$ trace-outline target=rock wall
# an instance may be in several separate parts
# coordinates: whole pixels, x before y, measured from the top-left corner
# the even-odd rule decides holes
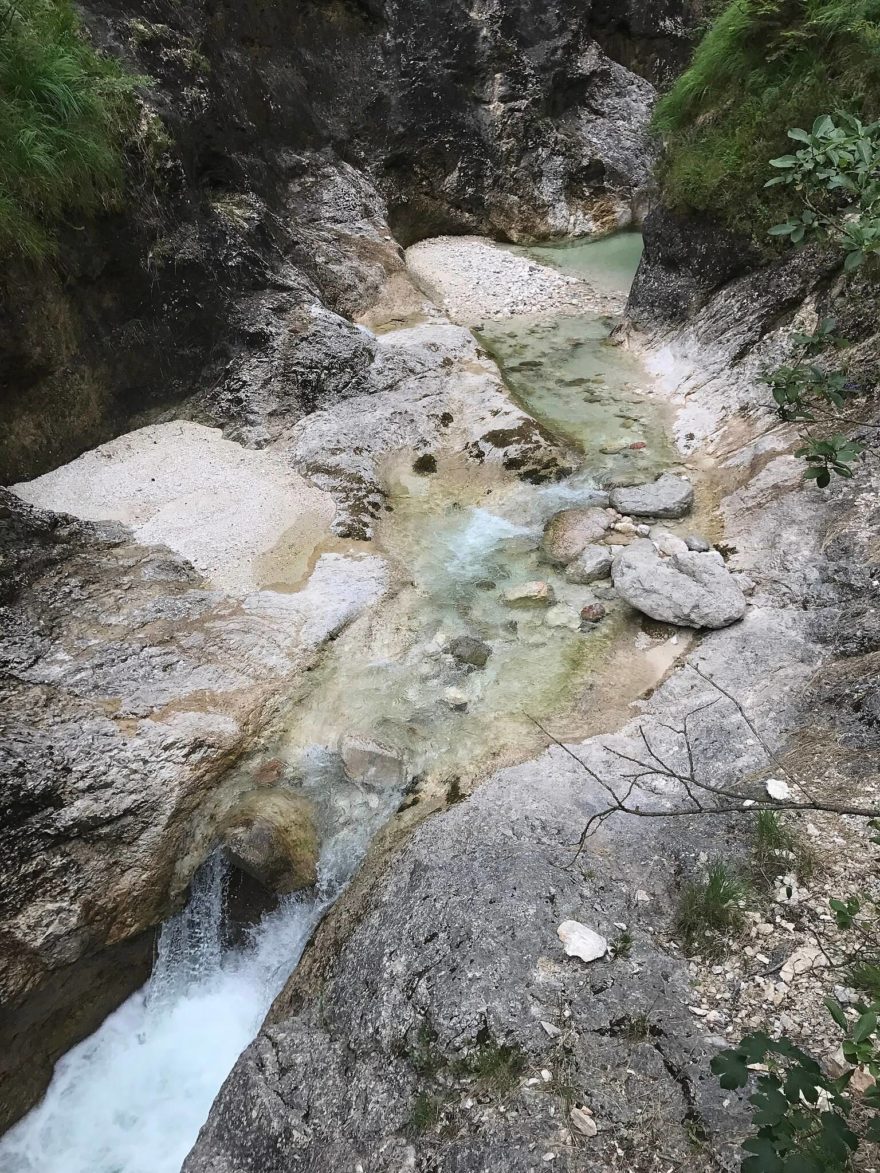
[[[456,0],[313,0],[293,6],[148,0],[86,4],[85,18],[96,41],[151,78],[131,159],[127,210],[64,232],[57,269],[36,272],[10,264],[0,274],[0,484],[37,474],[122,431],[132,421],[186,399],[198,388],[213,388],[212,419],[231,424],[268,390],[295,417],[359,390],[362,361],[333,314],[352,317],[374,301],[378,290],[402,269],[398,246],[438,232],[485,232],[508,240],[604,230],[631,219],[633,199],[648,178],[651,152],[644,133],[654,89],[604,53],[591,34],[615,21],[616,5],[559,0],[550,5],[485,0],[471,10]],[[682,25],[670,6],[657,26],[642,9],[613,27],[626,30],[635,20],[648,36]],[[310,314],[317,302],[328,314]]]

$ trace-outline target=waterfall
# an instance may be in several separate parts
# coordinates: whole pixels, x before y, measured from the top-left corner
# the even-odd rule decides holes
[[[226,948],[223,943],[226,864],[216,855],[198,872],[187,907],[167,923],[162,930],[155,969],[149,983],[106,1020],[99,1030],[60,1060],[45,1099],[0,1142],[0,1173],[178,1173],[221,1085],[241,1052],[256,1034],[268,1008],[293,969],[316,922],[339,885],[327,868],[317,891],[306,897],[288,897],[252,931],[244,947]]]

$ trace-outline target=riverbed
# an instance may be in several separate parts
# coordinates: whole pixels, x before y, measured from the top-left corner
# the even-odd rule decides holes
[[[185,910],[163,928],[152,980],[59,1063],[47,1096],[0,1144],[1,1173],[177,1173],[222,1083],[296,964],[316,923],[353,875],[373,836],[405,801],[433,807],[473,788],[490,768],[534,754],[546,743],[538,724],[550,718],[571,737],[587,735],[601,718],[603,687],[621,703],[657,679],[683,648],[672,634],[648,637],[632,614],[605,591],[606,618],[598,625],[582,624],[579,609],[604,591],[575,585],[542,561],[539,545],[544,523],[557,510],[590,502],[599,486],[652,477],[675,461],[665,415],[636,356],[612,342],[616,316],[572,307],[547,315],[520,314],[475,323],[477,338],[499,365],[515,400],[574,453],[575,473],[558,483],[530,485],[495,465],[477,466],[455,451],[439,451],[432,466],[422,468],[407,451],[391,454],[382,468],[388,505],[373,544],[397,570],[397,588],[380,611],[342,632],[254,748],[254,760],[280,762],[286,784],[306,792],[319,810],[323,845],[316,891],[287,899],[233,946],[224,933],[225,868],[218,856],[202,867]],[[631,234],[594,243],[510,251],[568,275],[587,275],[606,300],[621,302],[638,262],[640,239]],[[407,785],[376,790],[350,785],[339,771],[336,750],[343,735],[370,737],[404,761]],[[538,578],[550,584],[558,600],[550,609],[512,610],[503,599],[505,589]],[[461,663],[447,650],[457,637],[472,637],[491,650],[483,668]]]

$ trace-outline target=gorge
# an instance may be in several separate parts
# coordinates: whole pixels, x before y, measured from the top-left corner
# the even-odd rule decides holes
[[[5,1173],[288,1173],[292,1170],[736,1169],[749,1109],[717,1081],[709,1063],[751,1029],[793,1039],[825,1063],[840,1034],[822,1004],[833,992],[854,1021],[863,997],[840,978],[829,897],[880,894],[869,812],[878,810],[876,456],[872,446],[876,292],[869,266],[848,285],[830,247],[770,252],[701,210],[671,206],[654,176],[663,145],[649,125],[656,96],[682,72],[714,11],[690,3],[307,0],[292,6],[110,0],[82,7],[83,35],[139,76],[122,189],[99,215],[58,221],[53,256],[39,262],[8,249],[0,321],[2,709],[0,875],[0,1169]],[[845,424],[864,443],[855,476],[823,489],[805,482],[796,427],[772,412],[765,372],[833,315],[861,393]],[[683,901],[720,864],[739,877],[728,930],[683,928]],[[803,804],[757,880],[760,810],[774,811]],[[601,954],[589,963],[563,949],[566,921],[600,934]]]

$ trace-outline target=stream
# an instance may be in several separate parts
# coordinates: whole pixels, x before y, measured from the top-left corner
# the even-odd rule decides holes
[[[492,767],[539,752],[545,741],[530,719],[549,716],[571,736],[587,735],[589,708],[598,704],[594,678],[616,647],[638,635],[638,623],[609,597],[609,617],[595,629],[582,632],[577,614],[589,589],[575,586],[540,562],[538,545],[545,520],[559,509],[588,501],[592,489],[621,479],[649,479],[675,461],[662,408],[645,390],[646,377],[634,355],[607,341],[614,322],[598,317],[520,318],[486,324],[477,336],[499,365],[514,398],[545,426],[584,454],[584,468],[563,483],[537,487],[512,480],[507,473],[440,453],[435,475],[414,472],[411,453],[393,458],[385,470],[391,508],[377,534],[377,545],[392,563],[405,569],[405,584],[386,605],[383,624],[355,624],[336,639],[291,703],[281,728],[256,748],[256,756],[284,762],[285,778],[317,802],[323,842],[316,891],[286,898],[234,945],[224,939],[224,905],[228,876],[218,855],[197,873],[186,908],[163,927],[151,981],[59,1062],[46,1097],[0,1143],[0,1173],[178,1173],[222,1083],[296,965],[312,930],[354,873],[376,832],[394,815],[404,797],[402,788],[367,790],[345,783],[330,749],[352,730],[395,748],[422,795],[447,796],[466,790]],[[629,288],[642,246],[636,233],[591,243],[515,250],[618,291]],[[539,577],[554,585],[558,606],[513,613],[501,598],[504,587]],[[466,634],[486,642],[493,650],[484,670],[469,671],[445,652],[450,639]]]

